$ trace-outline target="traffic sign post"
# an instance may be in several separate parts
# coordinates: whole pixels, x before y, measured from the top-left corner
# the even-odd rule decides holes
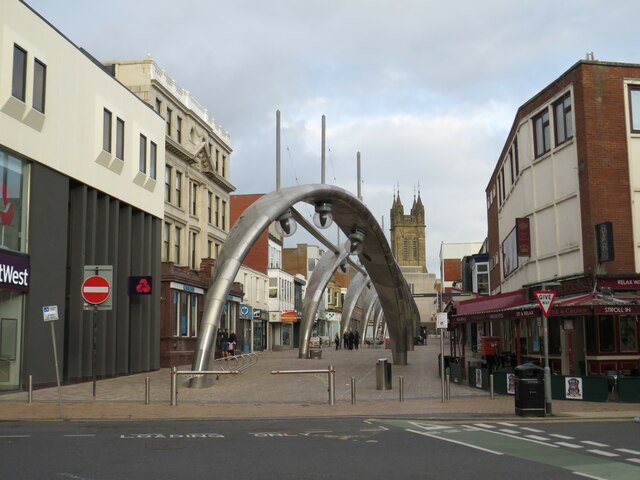
[[[51,325],[51,331],[53,351],[58,393],[60,413],[62,418],[64,416],[63,411],[61,392],[61,384],[59,370],[55,332],[55,323],[59,318],[57,304],[52,306],[43,306],[43,320]]]
[[[445,403],[445,379],[444,356],[444,331],[448,326],[448,314],[445,312],[441,312],[437,314],[436,322],[436,326],[439,330],[440,336],[440,362],[439,369],[440,367],[441,385],[441,390],[442,402]]]
[[[95,401],[96,395],[96,365],[97,343],[97,316],[98,310],[112,310],[112,294],[113,266],[109,265],[86,265],[84,268],[84,280],[81,287],[81,294],[85,302],[84,310],[93,310],[93,346],[92,367],[93,389],[93,398]]]
[[[544,359],[545,364],[544,369],[545,408],[546,415],[552,415],[552,409],[551,377],[549,363],[549,344],[548,321],[548,316],[552,308],[556,293],[553,291],[534,291],[534,294],[538,301],[542,312],[543,326],[543,337]]]

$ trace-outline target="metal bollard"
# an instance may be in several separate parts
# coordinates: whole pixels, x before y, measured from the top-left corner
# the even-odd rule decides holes
[[[329,404],[331,405],[335,405],[335,367],[331,365],[329,367],[328,365],[329,379]]]
[[[170,372],[171,376],[171,380],[170,387],[171,390],[170,395],[170,405],[172,406],[176,406],[177,404],[177,367],[173,366],[175,367],[172,367]]]
[[[28,378],[28,397],[27,399],[29,404],[33,403],[33,390],[32,375],[29,375]]]
[[[494,376],[492,373],[489,377],[490,396],[491,400],[495,399],[494,398]]]
[[[399,376],[399,400],[400,402],[404,402],[404,380],[403,376]]]
[[[445,382],[446,400],[450,400],[450,389],[451,385],[450,378],[450,373],[447,373],[446,375]]]
[[[351,404],[356,404],[356,381],[355,377],[351,377]]]
[[[145,405],[149,405],[150,403],[150,377],[146,377],[145,380]]]

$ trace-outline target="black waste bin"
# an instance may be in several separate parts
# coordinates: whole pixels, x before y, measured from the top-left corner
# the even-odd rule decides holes
[[[376,390],[388,390],[392,389],[391,366],[387,358],[382,358],[378,360],[376,367]]]
[[[444,368],[446,373],[446,369],[450,367],[450,365],[453,361],[453,356],[449,355],[445,355],[444,358]],[[441,358],[442,358],[441,354],[438,354],[438,359],[437,370],[440,377],[441,375],[441,368],[440,370],[441,362]]]
[[[525,363],[515,368],[515,414],[521,416],[536,416],[545,417],[544,369],[532,363]]]

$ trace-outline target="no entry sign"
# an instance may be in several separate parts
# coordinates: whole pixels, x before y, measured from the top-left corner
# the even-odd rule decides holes
[[[82,296],[87,303],[94,305],[102,304],[109,298],[111,291],[111,287],[108,280],[106,278],[99,275],[94,275],[89,277],[83,282],[81,290]]]

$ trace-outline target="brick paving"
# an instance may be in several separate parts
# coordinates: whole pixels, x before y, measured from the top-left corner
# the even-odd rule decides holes
[[[185,387],[185,376],[179,376],[178,406],[170,406],[170,369],[163,369],[153,372],[97,381],[96,399],[92,399],[92,382],[62,386],[61,390],[62,406],[58,400],[58,388],[34,389],[32,404],[27,403],[27,392],[0,393],[0,420],[54,419],[58,418],[75,419],[250,418],[360,415],[369,416],[400,415],[449,418],[469,416],[478,417],[514,417],[514,396],[496,395],[492,401],[488,392],[463,385],[451,384],[451,400],[442,403],[441,384],[437,369],[438,341],[433,339],[430,345],[417,347],[408,353],[408,366],[392,365],[392,390],[376,390],[376,363],[384,357],[392,364],[391,351],[383,349],[336,350],[332,347],[322,348],[322,359],[299,359],[297,350],[258,352],[258,363],[234,376],[221,376],[208,388],[195,389]],[[584,416],[608,418],[618,417],[629,418],[640,415],[640,404],[598,403],[574,401],[553,401],[554,416]],[[328,374],[271,375],[271,370],[326,369],[330,365],[335,367],[336,405],[330,406],[328,400]],[[150,405],[144,405],[145,377],[150,377]],[[404,378],[404,402],[399,401],[399,376]],[[356,404],[351,403],[351,377],[356,381]],[[179,370],[189,370],[190,366],[184,365]]]

